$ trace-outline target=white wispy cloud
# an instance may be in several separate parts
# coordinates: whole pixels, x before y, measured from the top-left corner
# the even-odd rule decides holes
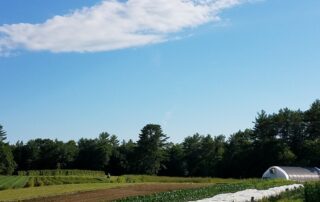
[[[68,52],[87,52],[106,51],[141,46],[149,44],[157,43],[169,40],[173,33],[177,33],[183,30],[211,22],[219,21],[219,13],[223,10],[251,0],[129,0],[125,1],[115,0],[104,0],[99,4],[73,11],[68,14],[51,18],[42,23],[38,24],[21,23],[17,24],[7,24],[0,26],[0,55],[6,55],[12,51],[18,49],[25,49],[35,51]]]

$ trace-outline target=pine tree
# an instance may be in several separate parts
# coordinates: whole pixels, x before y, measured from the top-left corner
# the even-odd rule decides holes
[[[3,127],[4,126],[0,125],[0,143],[1,143],[5,142],[3,141],[6,140],[6,133],[3,129]]]
[[[141,130],[141,134],[139,135],[139,139],[137,143],[137,159],[139,163],[137,169],[139,173],[144,174],[148,174],[153,175],[158,173],[162,166],[162,164],[165,158],[165,153],[164,148],[167,143],[166,142],[168,138],[162,131],[161,126],[153,124],[148,124]]]

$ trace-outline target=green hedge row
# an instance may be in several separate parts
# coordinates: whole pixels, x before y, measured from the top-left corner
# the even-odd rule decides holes
[[[18,175],[21,176],[91,176],[100,177],[105,176],[105,175],[104,171],[100,171],[82,170],[67,170],[61,169],[63,170],[36,170],[22,171],[18,171]]]

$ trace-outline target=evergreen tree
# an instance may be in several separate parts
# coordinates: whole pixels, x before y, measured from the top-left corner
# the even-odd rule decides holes
[[[1,143],[5,142],[3,141],[6,140],[6,133],[3,129],[3,127],[4,126],[0,125],[0,143]]]
[[[0,147],[0,175],[9,175],[13,174],[14,171],[16,167],[16,163],[15,163],[14,159],[10,146],[6,144],[1,144]]]
[[[305,112],[305,118],[307,125],[307,135],[310,140],[315,140],[320,139],[320,100],[316,100],[311,106],[309,110]]]
[[[141,130],[141,134],[139,135],[139,139],[137,143],[137,148],[136,153],[137,157],[137,163],[138,163],[136,168],[138,173],[154,175],[158,173],[161,168],[166,157],[165,154],[165,147],[167,144],[166,142],[168,138],[162,131],[161,126],[153,124],[148,124]]]
[[[4,141],[6,138],[6,132],[4,131],[2,126],[0,124],[0,175],[11,175],[14,171],[16,167],[16,163],[15,163],[13,155],[10,147],[8,144],[4,143]]]

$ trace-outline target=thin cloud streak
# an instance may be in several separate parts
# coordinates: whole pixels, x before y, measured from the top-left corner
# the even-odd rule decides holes
[[[101,3],[91,7],[86,7],[62,16],[55,16],[40,24],[34,24],[24,23],[5,25],[0,26],[0,55],[4,56],[17,49],[24,49],[34,51],[67,52],[88,52],[107,51],[147,45],[166,41],[171,39],[172,34],[181,32],[186,29],[196,27],[211,22],[219,21],[219,13],[223,10],[249,1],[251,0],[144,0],[130,0],[126,1],[112,0],[104,0]]]

